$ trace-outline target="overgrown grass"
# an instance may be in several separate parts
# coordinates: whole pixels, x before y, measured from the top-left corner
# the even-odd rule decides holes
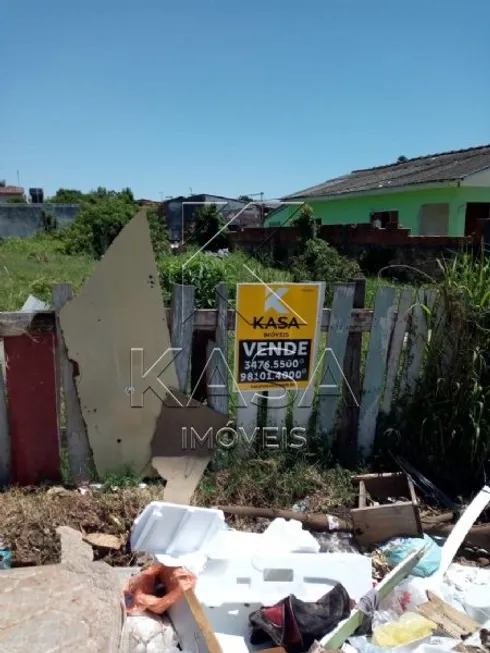
[[[459,493],[478,489],[484,482],[484,465],[490,453],[490,259],[462,252],[450,263],[444,263],[444,278],[440,285],[440,300],[428,316],[432,333],[426,348],[423,372],[414,395],[406,399],[399,409],[388,421],[383,445],[400,452],[431,479],[449,492]]]

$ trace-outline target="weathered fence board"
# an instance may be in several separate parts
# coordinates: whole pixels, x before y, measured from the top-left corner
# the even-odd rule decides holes
[[[66,430],[66,440],[71,480],[78,482],[90,480],[93,473],[93,463],[92,454],[77,392],[74,375],[73,363],[69,360],[63,335],[57,318],[57,340],[59,364],[59,378],[63,392],[65,412]],[[58,311],[73,297],[71,284],[54,284],[53,289],[53,300],[55,308]]]
[[[390,343],[385,389],[382,406],[382,410],[386,415],[390,412],[394,388],[399,369],[399,364],[404,342],[409,314],[414,301],[414,293],[413,289],[407,288],[401,290],[397,315]]]
[[[404,384],[404,394],[411,395],[415,389],[421,370],[423,361],[425,346],[427,342],[428,334],[428,323],[429,317],[427,313],[432,309],[435,299],[435,295],[434,291],[425,291],[422,287],[417,293],[416,301],[412,310],[411,321],[407,346],[407,355]]]
[[[195,298],[195,286],[174,284],[172,295],[171,320],[171,339],[172,347],[176,350],[174,353],[174,360],[179,383],[179,388],[181,392],[186,393],[188,389],[191,360],[191,355],[192,339],[194,328]]]
[[[359,415],[358,440],[358,449],[361,459],[371,455],[375,437],[379,407],[384,381],[388,348],[393,324],[395,289],[391,287],[381,287],[377,290],[375,302],[372,331],[370,335]]]
[[[336,447],[339,461],[346,466],[355,466],[357,459],[357,429],[359,414],[359,403],[362,389],[361,378],[362,344],[362,333],[349,330],[344,363],[343,410],[341,427],[339,431]],[[363,309],[365,305],[366,279],[356,279],[353,305],[354,309]]]
[[[33,334],[26,334],[4,339],[4,348],[7,365],[6,383],[7,387],[12,456],[12,482],[21,485],[33,485],[42,481],[60,481],[60,456],[58,431],[55,362],[56,351],[55,331]]]
[[[354,284],[339,284],[334,291],[331,316],[327,339],[327,347],[324,353],[322,375],[319,389],[318,412],[318,423],[321,437],[331,441],[336,421],[338,401],[342,391],[343,369],[351,315],[354,298]]]
[[[228,289],[226,283],[220,283],[216,289],[217,315],[217,323],[215,335],[215,340],[208,342],[207,357],[207,369],[206,367],[208,390],[208,400],[210,405],[219,412],[226,414],[229,412],[229,381],[228,354],[228,325],[227,321],[228,301]]]

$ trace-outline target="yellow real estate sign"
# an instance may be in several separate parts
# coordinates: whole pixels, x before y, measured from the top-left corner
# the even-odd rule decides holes
[[[315,363],[314,357],[317,347],[317,340],[321,327],[321,283],[244,283],[237,286],[235,366],[236,382],[240,390],[252,390],[280,388],[307,388],[313,372]]]

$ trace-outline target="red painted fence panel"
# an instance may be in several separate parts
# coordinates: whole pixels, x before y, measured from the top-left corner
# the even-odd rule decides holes
[[[12,483],[22,485],[33,485],[46,481],[58,482],[60,478],[60,461],[57,408],[56,373],[56,338],[54,332],[35,332],[4,338],[4,348],[7,365],[6,376],[6,384],[12,457]]]

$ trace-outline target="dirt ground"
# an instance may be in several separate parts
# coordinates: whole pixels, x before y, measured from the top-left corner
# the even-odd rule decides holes
[[[124,566],[134,564],[134,557],[125,546],[132,523],[149,501],[163,499],[163,486],[150,486],[146,488],[133,487],[119,488],[115,491],[90,491],[82,495],[79,490],[68,490],[61,488],[12,489],[0,494],[0,535],[12,551],[12,566],[26,566],[52,564],[60,561],[60,541],[55,529],[59,526],[69,526],[85,534],[89,534],[97,532],[119,536],[122,542],[121,550],[102,553],[96,551],[95,559],[103,559],[115,566]]]

